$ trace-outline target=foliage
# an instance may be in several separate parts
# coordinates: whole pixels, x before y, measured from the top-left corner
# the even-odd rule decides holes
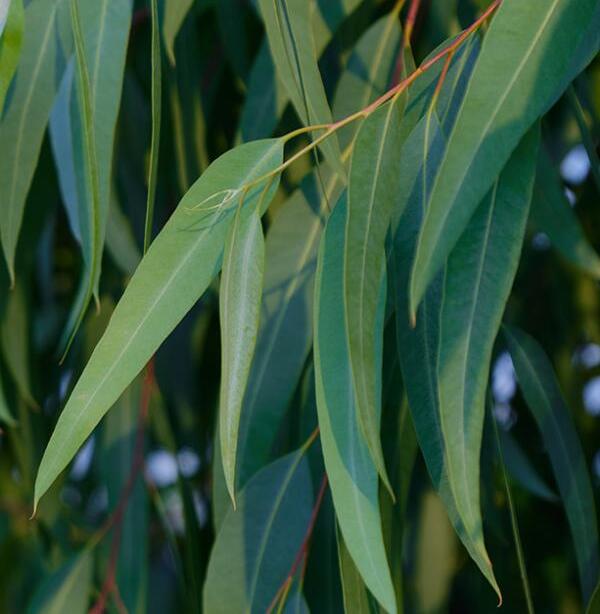
[[[0,241],[0,422],[1,610],[9,612],[488,612],[500,602],[510,611],[596,612],[600,606],[600,557],[596,508],[600,478],[598,440],[600,333],[598,197],[600,193],[600,1],[586,0],[0,0]]]

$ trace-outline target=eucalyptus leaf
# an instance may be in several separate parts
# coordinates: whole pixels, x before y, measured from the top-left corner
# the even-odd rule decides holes
[[[378,487],[378,475],[360,431],[356,397],[352,383],[350,358],[344,324],[344,266],[345,230],[348,214],[348,207],[345,194],[338,202],[328,221],[320,246],[315,295],[315,374],[319,422],[325,464],[330,481],[334,505],[340,528],[349,551],[366,584],[388,612],[396,612],[395,595],[387,561],[382,531]],[[382,309],[385,301],[379,301],[378,327],[373,323],[370,333],[373,338],[383,324]],[[378,433],[380,415],[374,411],[373,420]],[[372,366],[374,376],[381,361],[374,358]]]
[[[429,198],[427,209],[419,234],[410,280],[410,313],[414,315],[428,285],[440,269],[481,200],[489,190],[494,180],[525,133],[539,116],[548,110],[564,90],[563,81],[568,75],[572,80],[571,51],[579,45],[596,7],[595,0],[532,0],[525,3],[520,0],[503,0],[484,38],[482,49],[452,131]]]
[[[230,509],[223,522],[211,554],[204,589],[203,603],[205,611],[215,614],[235,612],[265,613],[286,578],[300,549],[310,520],[313,496],[310,474],[304,449],[284,457],[267,466],[255,475],[238,495],[238,510]]]
[[[16,71],[23,42],[24,28],[24,13],[23,0],[1,0],[0,5],[0,117],[1,117],[7,92]]]
[[[228,491],[235,505],[235,493],[238,434],[241,413],[257,339],[259,324],[265,254],[264,239],[258,210],[244,219],[239,210],[226,239],[220,293],[220,315],[222,346],[222,361],[219,416],[222,459]]]
[[[565,509],[573,537],[584,601],[589,601],[599,579],[600,564],[597,519],[593,493],[585,457],[568,408],[564,400],[550,361],[537,341],[524,332],[514,327],[503,326],[503,333],[512,358],[520,388],[539,428],[547,450]]]
[[[116,309],[107,330],[95,350],[58,421],[39,468],[35,491],[35,504],[69,462],[99,421],[143,367],[163,341],[204,292],[220,268],[225,237],[231,221],[231,209],[236,207],[242,190],[253,181],[260,181],[245,195],[244,206],[249,209],[261,196],[264,186],[263,177],[278,167],[282,160],[283,144],[281,140],[271,139],[244,145],[228,152],[215,161],[190,189],[141,262]],[[279,182],[270,183],[263,202],[268,204]]]
[[[167,55],[172,65],[176,63],[174,50],[175,40],[184,21],[194,3],[194,0],[165,0],[164,5],[164,11],[162,31],[163,38]]]

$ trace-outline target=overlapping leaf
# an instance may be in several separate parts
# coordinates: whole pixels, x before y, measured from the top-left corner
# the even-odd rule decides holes
[[[66,0],[31,0],[25,12],[26,28],[21,56],[12,94],[0,122],[0,148],[4,151],[10,151],[11,155],[5,157],[0,167],[0,235],[10,277],[14,281],[15,253],[22,221],[25,202],[37,163],[46,126],[52,106],[65,66],[64,59],[70,52],[72,42],[68,34],[69,4]]]
[[[183,22],[194,4],[194,0],[165,0],[164,5],[164,13],[162,30],[162,34],[165,46],[166,52],[171,64],[175,65],[175,54],[174,50],[175,40]]]
[[[282,140],[272,139],[244,145],[228,152],[215,161],[190,189],[141,262],[116,309],[109,325],[86,367],[58,421],[39,468],[35,491],[35,504],[73,456],[76,451],[127,386],[141,370],[162,342],[203,293],[220,268],[225,237],[241,192],[250,182],[259,180],[281,163],[283,152]],[[243,207],[250,211],[263,192],[264,181],[248,190]],[[264,203],[268,203],[278,185],[274,180],[264,197]]]
[[[220,292],[220,312],[222,359],[219,418],[222,459],[227,487],[231,498],[235,503],[235,480],[239,422],[258,334],[264,267],[264,241],[259,212],[257,210],[245,219],[238,210],[226,240]]]
[[[420,232],[410,282],[410,310],[413,315],[429,284],[441,267],[480,202],[523,135],[538,117],[545,112],[564,90],[564,80],[575,76],[571,62],[571,51],[579,45],[596,8],[595,0],[534,0],[524,3],[519,0],[503,0],[484,39],[483,46],[436,177]],[[600,39],[590,42],[598,48]]]
[[[203,596],[204,610],[216,614],[234,612],[262,613],[266,612],[289,573],[302,543],[310,520],[313,495],[309,468],[303,449],[284,457],[267,466],[255,475],[240,493],[237,510],[230,509],[223,522],[212,551],[207,573]]]
[[[7,92],[16,70],[23,41],[24,21],[24,13],[23,0],[4,0],[1,6],[4,11],[4,18],[0,20],[0,116],[1,116]]]
[[[589,600],[598,582],[600,569],[597,519],[593,493],[585,458],[568,408],[564,400],[551,364],[540,345],[531,337],[517,328],[504,326],[503,331],[514,365],[520,388],[539,428],[547,450],[565,509],[573,537],[584,601]]]
[[[315,295],[315,372],[318,414],[324,458],[340,528],[349,551],[366,584],[388,612],[396,612],[395,596],[385,552],[381,523],[378,488],[378,475],[360,431],[356,398],[352,382],[350,358],[344,322],[344,264],[345,230],[348,213],[346,197],[342,196],[330,217],[320,246]],[[382,335],[374,342],[373,375],[380,378]],[[369,332],[375,340],[377,332],[382,333],[384,300],[379,299],[378,313]],[[379,430],[380,411],[373,411],[372,420],[377,434]],[[382,386],[374,382],[375,391]],[[376,275],[379,283],[382,275]]]

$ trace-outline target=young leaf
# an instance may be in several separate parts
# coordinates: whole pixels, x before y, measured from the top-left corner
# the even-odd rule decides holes
[[[222,347],[222,361],[219,416],[222,459],[227,487],[235,506],[235,483],[239,422],[258,332],[262,291],[265,251],[260,215],[257,211],[244,219],[238,210],[226,240],[220,291],[220,316]]]
[[[46,578],[35,593],[27,609],[27,614],[62,614],[67,611],[71,614],[85,614],[88,609],[90,591],[92,587],[93,559],[91,550],[85,550],[64,565],[57,571]]]
[[[379,505],[378,476],[360,431],[356,399],[352,384],[350,359],[344,323],[344,236],[348,213],[346,197],[342,195],[329,219],[320,245],[315,294],[315,320],[314,341],[317,405],[323,453],[337,517],[347,547],[366,584],[388,612],[396,612],[395,596],[384,546]],[[380,372],[381,360],[374,357],[372,366],[374,378]],[[376,432],[379,432],[380,415],[374,411],[373,419]],[[383,301],[379,301],[379,326],[383,325]],[[375,321],[369,333],[375,338]]]
[[[518,266],[532,194],[539,141],[539,126],[535,126],[520,143],[486,197],[480,205],[450,255],[445,270],[440,319],[440,338],[438,370],[435,376],[439,397],[441,425],[445,443],[448,477],[463,521],[468,531],[476,533],[481,524],[479,493],[479,463],[485,413],[485,397],[493,347]]]
[[[531,221],[536,228],[546,233],[552,244],[568,261],[596,279],[600,279],[600,258],[588,241],[578,220],[564,193],[562,182],[548,155],[543,149],[540,153],[531,216]]]
[[[550,361],[539,344],[531,337],[522,331],[513,327],[504,326],[503,331],[514,365],[518,381],[524,397],[536,421],[548,452],[560,493],[562,497],[574,542],[584,601],[588,602],[598,581],[600,568],[597,520],[594,498],[584,455],[568,408],[565,403]]]
[[[22,46],[24,29],[24,15],[23,0],[8,0],[8,7],[5,0],[5,20],[0,28],[0,115],[1,117],[6,95],[16,70]]]
[[[325,91],[318,67],[310,17],[311,4],[305,0],[258,0],[264,21],[272,57],[277,68],[278,75],[284,84],[298,114],[305,125],[326,124],[332,121]],[[344,178],[345,174],[336,134],[322,142],[320,147],[331,167]]]
[[[35,504],[69,462],[99,421],[143,367],[163,341],[204,292],[220,268],[225,237],[232,219],[231,210],[237,206],[241,190],[251,182],[258,180],[281,165],[284,143],[276,138],[243,145],[228,152],[216,160],[190,189],[141,262],[116,309],[107,330],[95,350],[58,421],[39,468],[35,490]],[[244,201],[244,208],[252,209],[254,203],[260,199],[264,186],[262,182],[249,190]],[[273,181],[264,197],[265,204],[271,200],[278,183]]]
[[[357,135],[351,164],[348,193],[348,212],[344,245],[343,294],[348,349],[359,425],[379,474],[391,491],[384,463],[376,409],[381,407],[381,399],[376,396],[375,347],[377,340],[374,334],[381,275],[385,261],[385,239],[397,193],[400,189],[398,165],[403,139],[401,122],[406,98],[402,97],[382,106],[365,119]],[[383,335],[383,327],[376,334]]]
[[[252,478],[238,496],[238,510],[230,509],[217,536],[210,558],[204,589],[203,603],[205,611],[216,614],[234,612],[244,612],[259,613],[266,612],[286,578],[300,549],[309,524],[313,497],[310,473],[304,449],[284,457],[265,467]]]
[[[524,134],[538,117],[545,112],[560,95],[563,81],[571,69],[571,52],[579,43],[596,7],[595,0],[503,0],[484,39],[483,45],[433,186],[417,244],[410,280],[410,311],[413,316],[427,286],[440,269],[473,213]]]
[[[25,202],[37,163],[46,126],[52,106],[65,66],[64,57],[70,53],[71,42],[63,40],[61,34],[65,29],[64,19],[68,19],[68,2],[64,0],[31,0],[25,12],[26,28],[21,56],[12,94],[0,122],[0,150],[10,152],[0,165],[0,199],[2,211],[0,218],[0,233],[3,250],[12,284],[14,281],[14,269],[15,253],[24,211]]]
[[[309,175],[276,216],[266,238],[266,264],[261,321],[256,350],[242,410],[238,448],[238,472],[239,485],[243,485],[256,471],[268,461],[287,407],[293,395],[311,348],[313,324],[313,287],[319,241],[324,223],[327,202],[335,202],[340,192],[339,180],[323,166],[325,192],[323,196],[315,171]]]

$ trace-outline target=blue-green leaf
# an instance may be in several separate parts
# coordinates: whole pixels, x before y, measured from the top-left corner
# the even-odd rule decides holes
[[[560,493],[562,498],[573,537],[584,601],[588,602],[598,582],[600,569],[597,519],[593,493],[583,451],[569,411],[561,392],[550,361],[539,344],[531,337],[517,328],[504,326],[503,331],[514,365],[520,388],[538,426],[548,452]]]

